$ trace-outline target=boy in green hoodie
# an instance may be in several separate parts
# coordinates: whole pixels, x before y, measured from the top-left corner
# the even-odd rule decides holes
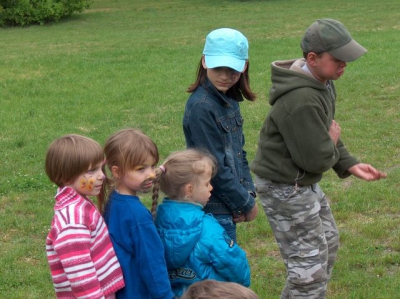
[[[332,270],[339,244],[339,233],[326,197],[318,184],[324,172],[332,168],[341,179],[352,175],[367,181],[379,180],[387,175],[368,164],[360,163],[355,157],[351,156],[340,139],[340,125],[334,120],[336,93],[334,82],[343,75],[347,62],[354,61],[365,53],[366,49],[356,42],[342,23],[332,19],[320,19],[313,23],[306,31],[301,42],[304,58],[284,61],[277,61],[272,63],[271,75],[272,85],[269,102],[271,107],[260,133],[257,153],[250,166],[256,177],[256,189],[279,246],[281,254],[287,269],[287,279],[280,298],[325,298],[327,286]]]

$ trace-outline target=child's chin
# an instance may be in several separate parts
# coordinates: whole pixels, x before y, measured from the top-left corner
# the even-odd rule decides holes
[[[146,188],[148,189],[144,189],[140,190],[140,193],[149,193],[151,190],[151,188]]]

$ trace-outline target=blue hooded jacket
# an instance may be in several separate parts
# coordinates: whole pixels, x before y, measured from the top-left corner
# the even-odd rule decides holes
[[[236,282],[247,287],[250,285],[250,268],[244,250],[231,240],[218,222],[212,215],[204,213],[201,205],[189,202],[175,201],[167,198],[158,206],[155,224],[164,246],[165,252],[165,257],[172,289],[176,296],[180,296],[192,283],[207,279],[212,279],[220,281]]]

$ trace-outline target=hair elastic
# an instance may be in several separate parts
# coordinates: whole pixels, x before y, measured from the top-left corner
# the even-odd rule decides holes
[[[159,166],[159,167],[162,172],[165,173],[166,171],[165,167],[162,165]]]

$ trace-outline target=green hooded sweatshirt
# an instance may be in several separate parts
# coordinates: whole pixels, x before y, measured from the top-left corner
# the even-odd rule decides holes
[[[319,81],[306,71],[302,70],[305,60],[300,58],[299,60],[277,61],[271,64],[271,76],[272,84],[269,101],[271,108],[261,130],[256,155],[250,166],[251,170],[259,177],[280,183],[306,185],[310,185],[320,181],[323,173],[332,168],[341,179],[350,175],[347,169],[360,162],[349,154],[340,139],[335,145],[328,132],[335,114],[335,107],[336,93],[333,81],[329,81],[327,85]]]

